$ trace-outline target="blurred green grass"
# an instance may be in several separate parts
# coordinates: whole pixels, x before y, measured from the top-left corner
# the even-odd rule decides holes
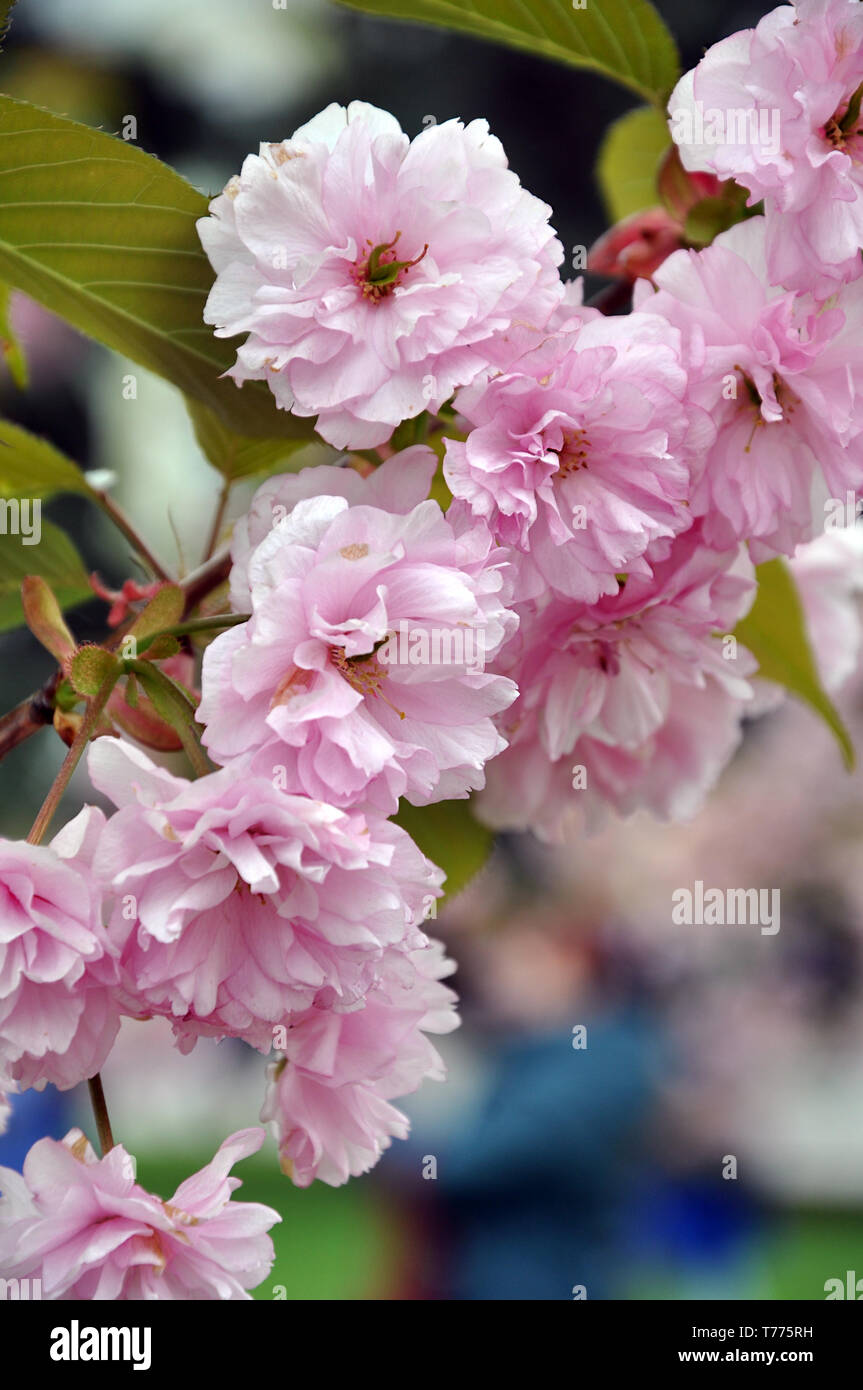
[[[797,1215],[779,1227],[767,1247],[767,1275],[770,1291],[766,1296],[780,1300],[793,1299],[824,1299],[824,1282],[829,1278],[838,1277],[844,1280],[847,1270],[856,1270],[858,1277],[863,1277],[863,1217],[859,1212],[849,1213],[807,1213]]]
[[[271,1300],[278,1285],[284,1287],[287,1300],[364,1300],[392,1297],[399,1263],[400,1235],[396,1222],[374,1185],[360,1178],[336,1190],[318,1182],[306,1189],[298,1189],[279,1172],[270,1153],[266,1159],[253,1158],[239,1164],[234,1172],[243,1182],[234,1200],[262,1202],[278,1211],[283,1221],[271,1230],[277,1256],[270,1276],[253,1293],[254,1299]],[[167,1201],[182,1181],[212,1159],[211,1152],[191,1151],[182,1154],[138,1156],[138,1182]]]
[[[777,1301],[824,1300],[826,1280],[839,1277],[844,1283],[847,1270],[854,1270],[863,1279],[863,1215],[858,1211],[831,1211],[794,1211],[777,1215],[762,1235],[747,1244],[732,1261],[691,1265],[634,1270],[627,1284],[627,1297],[634,1300],[675,1300],[712,1298]]]

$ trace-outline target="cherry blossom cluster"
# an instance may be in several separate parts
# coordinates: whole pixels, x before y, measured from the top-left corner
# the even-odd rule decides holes
[[[47,845],[0,843],[0,1097],[47,1082],[65,1089],[96,1073],[123,1017],[168,1019],[182,1051],[201,1038],[239,1038],[271,1058],[263,1112],[295,1183],[339,1183],[370,1168],[408,1122],[392,1102],[444,1068],[428,1036],[456,1026],[447,960],[425,932],[444,878],[394,819],[402,800],[418,807],[471,795],[488,825],[559,838],[571,820],[592,830],[610,812],[692,816],[736,749],[744,719],[773,699],[734,630],[756,597],[755,564],[784,555],[798,572],[807,612],[847,612],[861,573],[859,550],[824,531],[825,503],[863,486],[863,133],[863,8],[854,0],[799,0],[713,48],[672,94],[670,114],[698,106],[777,107],[784,135],[775,154],[754,144],[680,144],[680,158],[695,179],[735,179],[750,195],[744,218],[703,249],[672,249],[636,284],[631,312],[606,318],[559,275],[563,254],[546,206],[524,190],[484,122],[437,124],[410,141],[391,115],[363,103],[330,107],[286,140],[249,156],[199,226],[215,275],[205,314],[219,336],[240,336],[234,380],[265,380],[282,410],[313,418],[335,461],[266,480],[233,531],[230,606],[236,620],[205,649],[197,716],[214,770],[193,780],[169,774],[135,744],[104,735],[90,745],[89,779],[114,810],[87,807]],[[166,1203],[137,1187],[130,1157],[118,1146],[98,1160],[76,1132],[33,1148],[22,1178],[3,1173],[0,1266],[47,1275],[47,1297],[245,1297],[267,1266],[266,1209],[231,1214],[229,1165],[259,1144],[259,1131],[237,1135]],[[830,686],[849,675],[841,651],[817,651]]]
[[[136,1181],[134,1159],[118,1144],[99,1160],[82,1132],[73,1128],[62,1142],[42,1138],[29,1151],[22,1175],[0,1167],[0,1265],[7,1279],[40,1278],[42,1298],[57,1300],[242,1300],[267,1275],[272,1263],[272,1243],[266,1231],[281,1219],[276,1212],[258,1203],[229,1204],[241,1180],[227,1176],[235,1163],[258,1150],[265,1136],[262,1129],[241,1130],[226,1140],[208,1166],[182,1183],[168,1203],[146,1192]]]

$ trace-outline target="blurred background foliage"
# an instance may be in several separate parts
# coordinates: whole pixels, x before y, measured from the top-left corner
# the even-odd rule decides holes
[[[451,1080],[410,1100],[415,1135],[389,1152],[375,1174],[340,1189],[295,1190],[279,1173],[272,1144],[243,1166],[244,1194],[280,1210],[275,1270],[255,1296],[322,1299],[565,1298],[584,1284],[589,1298],[821,1298],[826,1280],[863,1267],[863,891],[860,872],[863,780],[844,775],[828,731],[791,705],[753,728],[718,794],[692,826],[665,828],[640,819],[560,852],[505,836],[482,874],[444,909],[437,927],[458,962],[466,1026],[445,1042]],[[392,110],[412,136],[432,119],[486,117],[527,187],[550,204],[568,261],[607,227],[593,168],[607,126],[637,99],[601,78],[470,39],[342,9],[323,0],[135,0],[20,0],[2,62],[2,90],[112,132],[134,116],[138,143],[214,194],[261,140],[280,140],[327,103],[362,98]],[[115,494],[157,553],[182,572],[196,565],[212,523],[220,480],[202,457],[180,397],[165,383],[85,340],[18,295],[12,311],[30,363],[30,385],[21,392],[0,366],[0,414],[48,438],[83,467],[117,474]],[[233,1128],[257,1122],[263,1062],[239,1045],[204,1046],[181,1059],[161,1026],[129,1024],[104,1074],[115,1131],[138,1157],[142,1183],[167,1198]],[[669,893],[691,881],[782,886],[783,926],[775,938],[744,929],[672,928]],[[63,756],[61,741],[46,730],[0,764],[5,835],[24,835]],[[45,513],[72,533],[88,567],[113,586],[137,574],[122,540],[86,499],[62,496]],[[761,5],[660,0],[688,68],[708,44],[758,19]],[[78,1095],[19,1097],[0,1161],[17,1167],[33,1139],[90,1120]],[[25,630],[2,637],[0,707],[9,708],[47,678],[52,662]],[[106,605],[94,599],[71,615],[78,638],[102,639]],[[843,696],[842,711],[858,743],[863,733],[863,699],[858,681]],[[227,521],[248,503],[254,483],[237,487]],[[70,788],[70,812],[89,794],[81,774]],[[573,1027],[587,1025],[587,1049],[573,1048]],[[722,1179],[729,1155],[737,1159],[737,1180]],[[129,372],[138,382],[134,400],[122,388]]]

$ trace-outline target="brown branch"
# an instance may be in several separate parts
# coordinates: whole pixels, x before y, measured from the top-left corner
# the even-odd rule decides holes
[[[43,687],[0,718],[0,759],[34,733],[53,722],[55,692],[60,679],[60,671],[55,671]]]
[[[183,617],[187,617],[198,607],[202,600],[229,577],[231,566],[230,548],[225,548],[204,563],[180,582],[180,586],[184,591],[186,599]]]
[[[88,1080],[88,1085],[91,1103],[96,1121],[102,1158],[114,1147],[114,1141],[100,1074],[96,1073],[93,1077]]]
[[[224,522],[230,495],[232,483],[230,478],[226,478],[221,489],[217,505],[211,526],[209,537],[203,555],[203,563],[211,558],[216,550]]]

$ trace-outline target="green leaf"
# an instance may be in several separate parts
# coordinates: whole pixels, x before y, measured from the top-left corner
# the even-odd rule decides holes
[[[445,479],[442,465],[439,465],[433,476],[429,494],[429,498],[437,502],[442,511],[446,512],[454,498]]]
[[[848,732],[833,704],[823,688],[809,641],[804,612],[793,576],[783,559],[773,559],[757,567],[758,590],[752,609],[737,626],[734,634],[759,662],[759,675],[782,686],[810,705],[825,721],[836,737],[848,770],[854,767],[855,754]]]
[[[203,321],[204,303],[215,276],[197,238],[196,220],[207,213],[208,199],[160,161],[128,142],[3,94],[0,98],[0,279],[32,296],[80,330],[172,382],[183,391],[210,406],[229,427],[247,435],[312,439],[314,423],[278,410],[265,382],[249,383],[239,390],[233,381],[219,379],[235,358],[235,347],[220,338]]]
[[[649,0],[586,0],[580,9],[569,0],[339,0],[351,8],[396,19],[427,22],[513,46],[523,50],[603,74],[652,101],[662,101],[671,90],[679,74],[679,60],[674,39]]]
[[[65,609],[93,597],[86,570],[72,542],[57,526],[42,520],[40,541],[34,545],[24,545],[25,536],[14,534],[0,534],[0,631],[10,630],[23,624],[24,618],[20,592],[23,579],[29,575],[38,575],[44,578],[54,593],[61,608]],[[1,501],[0,506],[0,529],[5,524],[10,527],[9,501]]]
[[[472,813],[469,800],[456,800],[436,803],[423,807],[415,807],[402,799],[397,815],[392,818],[408,832],[426,856],[444,870],[447,876],[444,887],[448,898],[461,891],[483,866],[491,850],[493,839],[492,833],[477,822]]]
[[[88,698],[98,694],[108,679],[113,676],[114,684],[123,672],[122,664],[114,654],[98,646],[87,646],[78,650],[71,663],[70,674],[71,683],[78,694]]]
[[[716,197],[712,196],[701,199],[688,212],[685,223],[685,237],[693,246],[702,247],[709,245],[716,237],[744,218],[746,214],[741,202],[727,197]]]
[[[24,390],[28,387],[29,375],[26,360],[20,343],[15,336],[10,320],[11,292],[9,285],[0,284],[0,350],[15,384],[19,390]]]
[[[697,180],[704,176],[691,173],[683,167],[678,147],[672,144],[667,149],[661,161],[657,177],[657,190],[660,202],[675,221],[682,225],[688,213],[703,197],[703,191]]]
[[[639,211],[658,205],[657,179],[660,163],[670,144],[670,135],[664,115],[656,107],[638,107],[628,112],[608,128],[602,143],[597,162],[597,177],[609,218],[614,224]]]
[[[59,492],[69,492],[94,497],[94,491],[87,483],[82,472],[73,462],[47,441],[8,421],[0,420],[0,496],[15,497],[47,498]]]
[[[57,600],[49,586],[40,575],[27,575],[21,584],[21,598],[25,621],[31,632],[61,665],[73,656],[77,649],[77,644],[64,620]]]
[[[181,621],[185,605],[185,596],[182,589],[177,585],[166,584],[157,591],[137,617],[126,636],[134,638],[136,645],[144,639],[173,626]]]
[[[407,419],[397,426],[389,442],[393,450],[397,452],[412,446],[428,442],[428,429],[430,421],[428,411],[424,410],[418,415]]]
[[[205,775],[212,770],[206,755],[200,744],[201,727],[196,723],[196,707],[188,691],[177,682],[173,681],[164,671],[146,661],[130,660],[125,663],[127,671],[134,673],[157,713],[177,734],[197,777]]]
[[[181,650],[180,644],[176,637],[168,634],[161,634],[145,638],[139,646],[139,651],[144,647],[146,648],[148,659],[152,661],[161,661],[177,655]]]
[[[198,444],[205,456],[224,478],[233,481],[258,474],[296,470],[301,464],[292,461],[292,455],[309,444],[307,439],[256,439],[240,435],[229,429],[213,411],[200,402],[187,398],[186,402]]]

